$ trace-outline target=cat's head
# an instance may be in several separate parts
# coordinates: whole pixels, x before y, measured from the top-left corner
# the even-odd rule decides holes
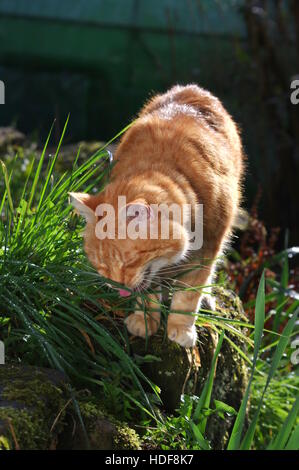
[[[129,295],[131,290],[140,291],[149,287],[154,277],[161,269],[175,264],[184,259],[188,250],[188,234],[182,225],[176,224],[176,236],[173,236],[174,221],[170,221],[169,237],[162,235],[160,229],[160,217],[148,202],[140,199],[129,202],[120,210],[115,201],[110,200],[114,221],[110,227],[115,237],[109,238],[102,235],[103,229],[107,232],[107,220],[111,221],[111,217],[107,219],[107,200],[103,194],[94,196],[83,193],[70,193],[72,203],[77,210],[86,220],[86,225],[84,233],[84,245],[85,251],[91,263],[101,276],[123,285],[125,289],[118,289],[121,296]],[[147,232],[146,238],[134,237],[134,231],[140,232],[143,227]],[[150,222],[155,228],[155,221],[157,229],[154,234],[150,234]]]

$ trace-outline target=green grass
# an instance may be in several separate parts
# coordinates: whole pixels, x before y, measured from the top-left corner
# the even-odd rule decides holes
[[[77,386],[99,386],[104,393],[112,382],[124,399],[134,399],[142,409],[153,412],[149,395],[144,390],[144,384],[149,382],[129,355],[130,346],[125,330],[113,325],[113,331],[95,319],[100,315],[106,316],[108,327],[110,318],[103,303],[111,303],[117,295],[103,287],[103,282],[86,261],[82,247],[82,222],[73,212],[68,202],[68,192],[82,190],[92,191],[94,187],[99,188],[108,170],[106,160],[107,152],[103,148],[78,168],[74,158],[73,170],[57,176],[54,172],[61,141],[55,155],[42,172],[47,149],[48,139],[39,160],[30,164],[31,170],[17,200],[10,191],[10,182],[13,178],[13,172],[9,174],[3,162],[2,167],[6,189],[0,201],[1,216],[0,225],[0,319],[1,337],[5,342],[10,359],[38,365],[45,365],[63,370]],[[150,383],[153,394],[157,394],[157,388]]]
[[[282,373],[281,364],[298,318],[299,308],[292,314],[279,338],[270,361],[265,361],[260,357],[262,340],[264,335],[265,309],[265,282],[263,273],[260,283],[256,300],[255,314],[254,344],[251,375],[238,413],[226,404],[215,401],[213,408],[210,402],[217,361],[224,337],[224,333],[220,336],[212,363],[210,373],[205,383],[200,397],[192,400],[188,396],[184,399],[176,417],[167,417],[165,421],[153,429],[149,428],[146,434],[146,440],[167,450],[172,449],[190,449],[211,450],[210,444],[205,434],[208,416],[212,413],[224,413],[237,414],[227,445],[227,450],[248,450],[258,448],[272,450],[299,450],[298,434],[299,430],[299,378],[293,373]],[[246,416],[248,412],[250,401],[252,402],[248,428],[246,424]]]
[[[220,338],[210,372],[200,397],[183,397],[182,405],[176,416],[156,417],[156,406],[159,401],[159,388],[145,377],[136,361],[132,357],[128,335],[123,323],[113,319],[113,309],[121,309],[125,314],[131,311],[133,299],[120,299],[115,291],[107,288],[104,282],[88,263],[83,252],[81,235],[83,223],[68,204],[68,191],[92,191],[102,189],[109,171],[106,148],[101,149],[79,166],[79,153],[74,158],[73,168],[63,173],[55,171],[66,127],[66,123],[57,151],[52,158],[46,159],[50,134],[39,159],[32,154],[24,179],[20,178],[18,171],[18,155],[13,159],[8,169],[2,161],[2,176],[0,202],[0,333],[5,342],[8,360],[55,368],[64,371],[76,389],[89,388],[98,391],[120,417],[137,421],[142,426],[150,421],[147,440],[153,439],[164,448],[210,449],[205,433],[209,413],[238,413],[234,428],[228,444],[228,449],[251,448],[292,448],[297,446],[298,422],[298,401],[294,400],[298,393],[298,377],[290,366],[290,340],[294,332],[297,305],[295,300],[285,312],[284,305],[289,293],[288,288],[287,264],[285,261],[280,281],[272,281],[272,293],[265,296],[263,276],[256,300],[255,326],[222,318],[209,311],[201,311],[197,324],[208,323],[218,333]],[[211,403],[214,373],[217,367],[217,358],[223,341],[229,340],[234,347],[233,335],[239,335],[248,345],[247,361],[252,370],[249,384],[240,410],[232,410],[223,403]],[[264,335],[265,302],[275,299],[278,315],[272,335]],[[252,403],[249,428],[244,435],[244,421],[249,398]],[[252,334],[248,337],[233,327],[237,324],[251,328]],[[281,336],[277,334],[279,326],[288,321]]]

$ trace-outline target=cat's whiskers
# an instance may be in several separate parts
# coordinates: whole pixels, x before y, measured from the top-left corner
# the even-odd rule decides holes
[[[185,265],[181,266],[177,266],[165,268],[161,270],[160,271],[160,275],[167,274],[178,273],[182,273],[185,271],[189,271],[193,269],[209,270],[210,270],[210,267],[198,263],[194,263],[194,264]]]
[[[167,278],[163,278],[163,280],[165,280],[170,279],[168,280],[172,281],[172,287],[178,286],[176,287],[181,287],[180,284],[185,286],[186,288],[190,288],[195,289],[193,288],[198,287],[200,286],[195,286],[188,283],[184,281],[178,280],[168,277]]]
[[[146,276],[144,279],[152,284],[159,286],[161,286],[161,283],[166,283],[168,288],[171,288],[171,283],[166,280],[167,279],[172,279],[170,278],[166,278],[160,279],[154,276],[150,278],[146,278]]]
[[[185,263],[184,261],[179,264],[168,265],[160,269],[165,269],[175,267],[180,267],[198,265],[206,266],[207,265],[202,263],[204,262],[201,262],[205,260],[210,262],[208,263],[210,264],[216,261],[216,259],[210,259],[206,258],[204,259],[195,261],[191,263]]]

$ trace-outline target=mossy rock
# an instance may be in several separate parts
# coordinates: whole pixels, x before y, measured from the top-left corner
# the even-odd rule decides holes
[[[77,400],[83,421],[86,436],[84,432],[69,394],[66,377],[58,371],[50,369],[16,365],[2,365],[0,369],[0,449],[20,449],[24,450],[47,449],[70,449],[135,450],[142,448],[137,433],[126,424],[119,421],[107,413],[97,399],[92,396]],[[74,433],[74,422],[76,424]]]
[[[63,420],[64,414],[63,409],[65,402],[64,390],[65,388],[65,379],[64,375],[57,371],[49,369],[38,368],[29,366],[24,367],[17,365],[2,365],[0,368],[0,441],[7,442],[10,449],[42,449],[55,448],[58,437],[63,428]],[[60,418],[53,427],[54,421],[60,412]]]
[[[24,134],[23,134],[14,128],[12,127],[0,127],[0,154],[4,154],[6,152],[8,148],[21,145],[24,144],[25,138]]]
[[[211,363],[218,340],[217,335],[209,326],[198,327],[198,346],[193,351],[184,349],[177,344],[169,341],[161,331],[155,336],[148,338],[147,344],[142,339],[134,339],[131,344],[133,353],[138,356],[155,356],[156,360],[150,362],[146,361],[142,366],[143,371],[161,390],[161,397],[164,409],[173,413],[179,406],[182,393],[200,395],[204,383],[210,371]],[[211,400],[212,407],[215,400],[221,401],[238,411],[248,382],[248,370],[245,360],[228,341],[224,340],[218,359]],[[217,315],[219,317],[236,320],[247,323],[247,321],[241,301],[233,292],[217,287],[214,291]],[[207,435],[213,448],[220,449],[224,448],[234,420],[234,416],[226,416],[221,419],[217,413],[208,418]],[[243,339],[226,331],[227,337],[241,350],[246,351],[246,345]],[[245,328],[234,323],[234,328],[245,335],[247,332]]]
[[[88,449],[95,450],[141,450],[141,444],[138,434],[126,423],[118,421],[115,417],[109,414],[102,408],[102,405],[95,397],[91,396],[84,399],[78,400],[80,411],[85,429],[84,431],[78,421],[78,415],[73,410],[70,417],[72,422],[76,424],[76,434],[71,433],[72,427],[68,427],[68,432],[64,433],[60,445],[61,448],[80,450]]]
[[[246,362],[237,350],[226,340],[224,340],[218,357],[216,373],[214,380],[211,401],[212,407],[215,399],[232,407],[238,412],[248,383],[248,366]],[[215,289],[217,313],[220,317],[237,320],[244,323],[248,322],[240,299],[232,291],[228,291],[222,288]],[[226,445],[233,426],[235,416],[226,414],[221,419],[217,413],[209,417],[206,432],[206,434],[214,449],[223,449]],[[245,341],[240,337],[226,331],[226,335],[239,349],[245,353],[247,349]],[[202,342],[202,349],[204,346],[204,340],[212,345],[211,333],[208,329],[199,336]],[[202,384],[206,375],[206,371],[200,378],[197,385],[196,394],[200,394],[202,388]],[[245,336],[249,333],[246,328],[233,323],[234,328]]]
[[[133,354],[137,356],[143,356],[147,359],[140,367],[145,375],[155,384],[159,387],[161,391],[160,396],[162,400],[164,408],[168,411],[173,411],[179,406],[181,394],[185,391],[185,386],[190,390],[191,377],[196,370],[196,357],[194,353],[167,339],[161,333],[148,338],[147,346],[145,341],[139,338],[133,341],[131,345]]]

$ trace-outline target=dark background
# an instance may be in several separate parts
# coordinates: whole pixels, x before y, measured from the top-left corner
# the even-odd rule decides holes
[[[263,219],[268,227],[280,227],[282,236],[289,229],[291,244],[298,242],[297,205],[299,198],[299,106],[290,102],[291,83],[299,73],[299,2],[294,0],[94,0],[0,0],[0,79],[6,84],[5,105],[0,105],[0,126],[13,125],[41,143],[45,140],[52,122],[56,118],[54,135],[57,142],[68,112],[71,116],[65,142],[75,142],[81,140],[108,140],[129,123],[147,98],[154,92],[163,92],[173,84],[195,82],[211,91],[221,99],[241,128],[248,164],[245,206],[249,209],[257,200],[259,217]]]

